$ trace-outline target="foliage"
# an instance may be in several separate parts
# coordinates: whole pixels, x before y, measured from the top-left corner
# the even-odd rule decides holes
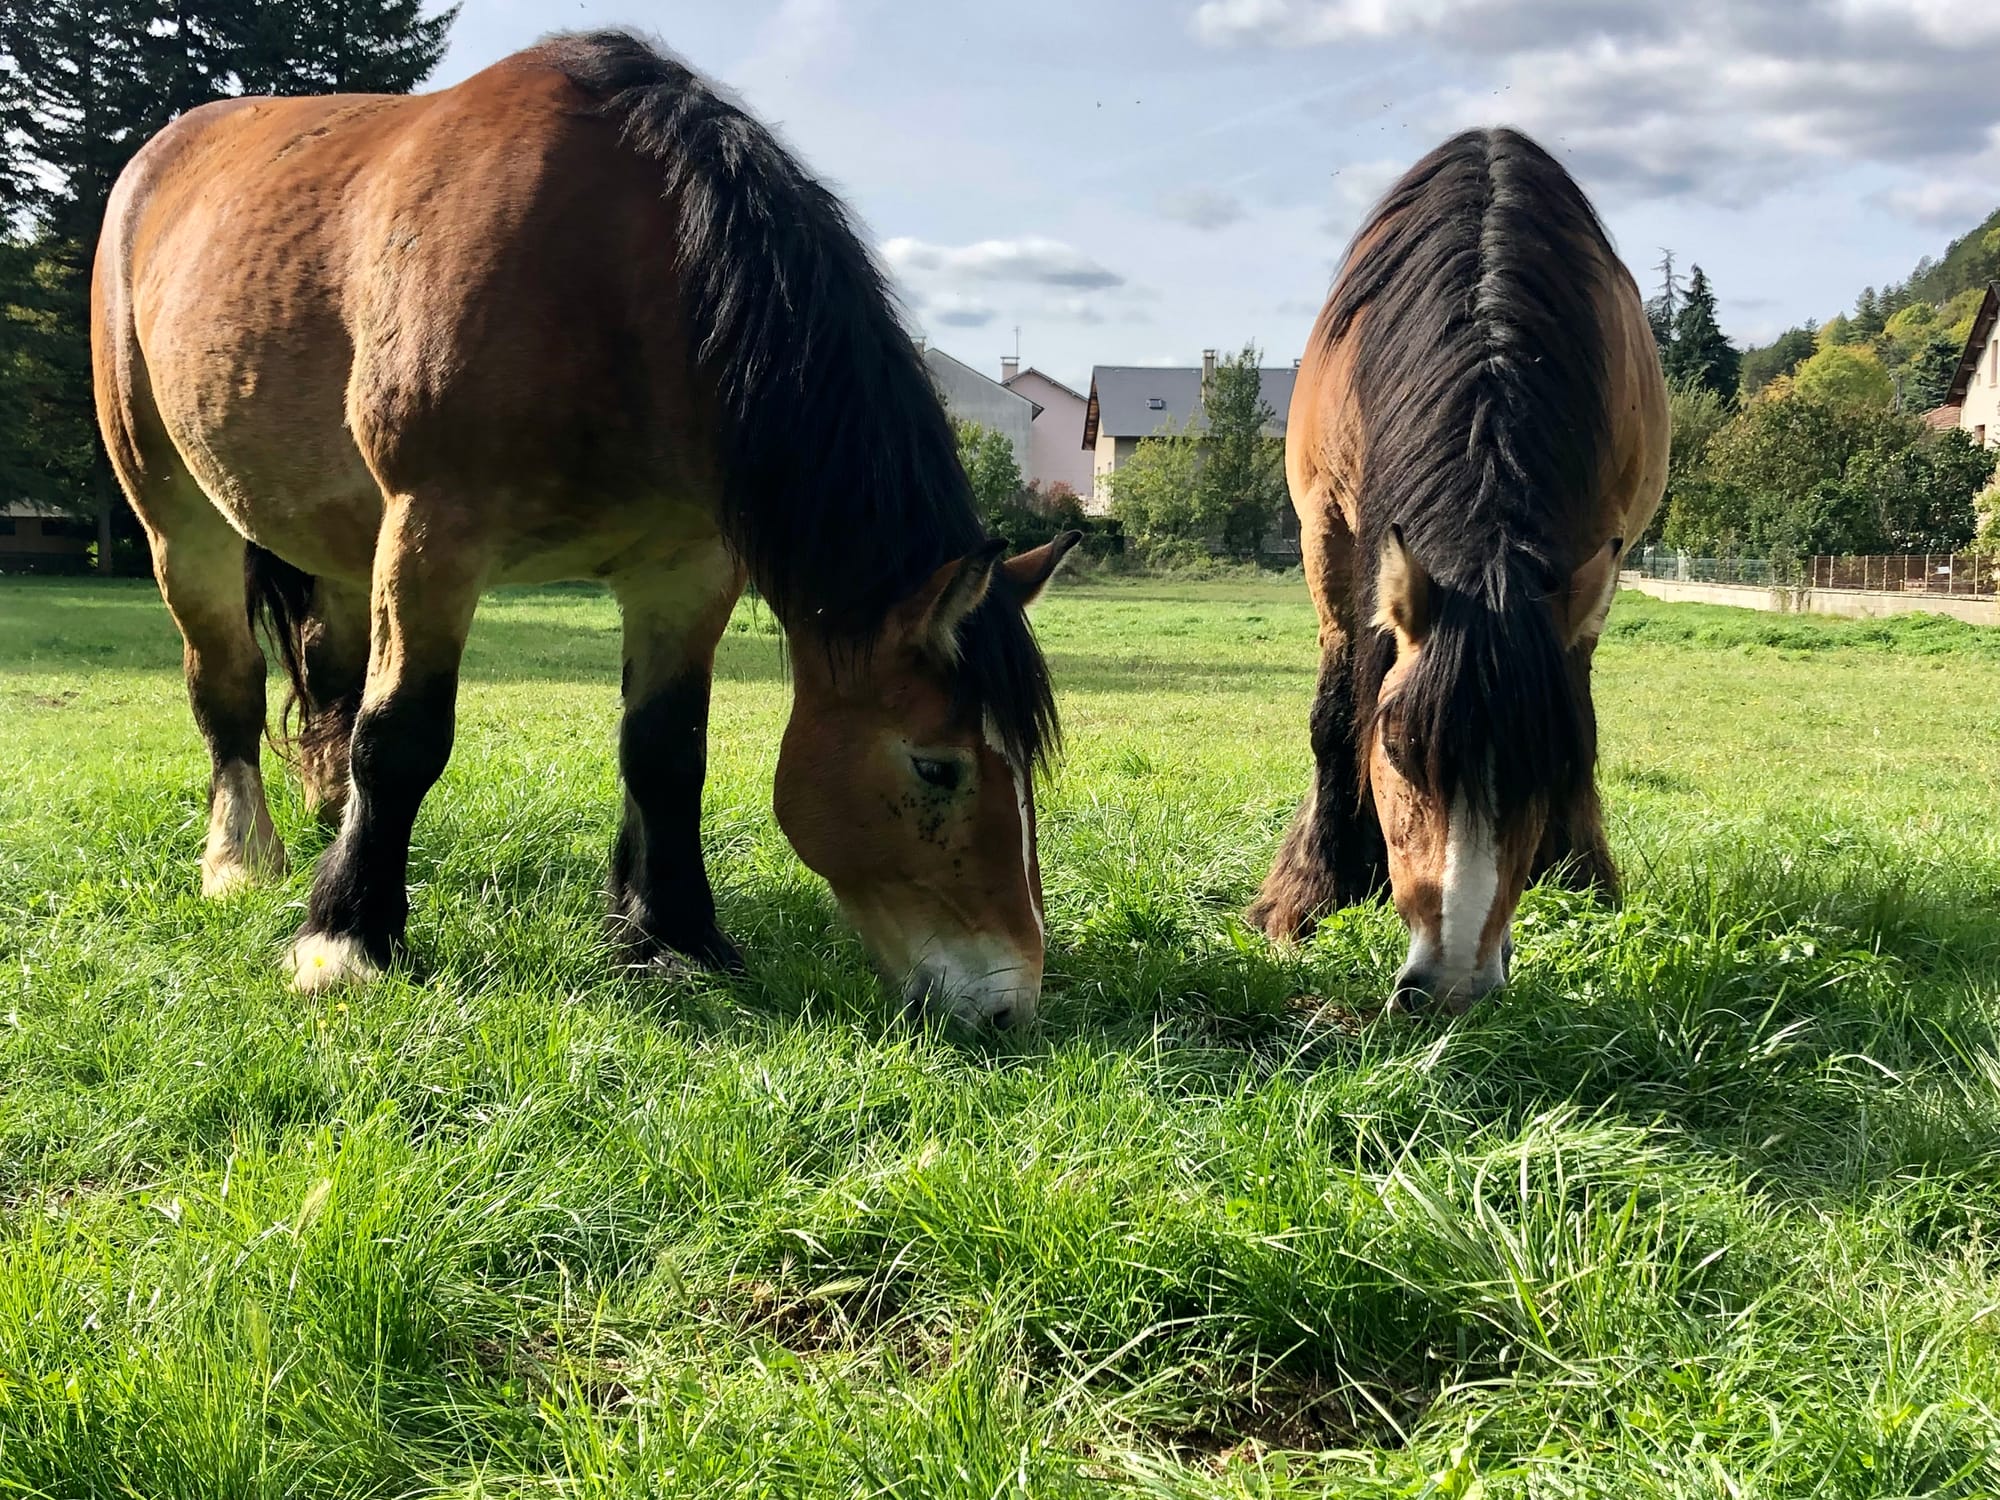
[[[1200,438],[1192,419],[1178,427],[1169,420],[1156,434],[1140,441],[1129,458],[1111,475],[1112,513],[1121,523],[1142,561],[1155,565],[1169,565],[1207,554],[1206,540],[1220,532],[1225,517],[1206,508],[1215,494],[1200,483]]]
[[[1896,396],[1891,378],[1872,348],[1857,344],[1831,344],[1800,364],[1794,377],[1794,388],[1801,397],[1835,406],[1868,409],[1890,407]]]
[[[1947,400],[1952,382],[1961,361],[1965,339],[1962,335],[1955,338],[1945,332],[1932,333],[1902,367],[1903,382],[1902,401],[1906,409],[1919,412],[1928,411],[1941,405]]]
[[[1745,397],[1755,395],[1774,378],[1791,375],[1801,363],[1813,356],[1818,344],[1818,332],[1813,326],[1803,325],[1785,330],[1771,344],[1745,351],[1740,364],[1740,391]]]
[[[1262,397],[1261,353],[1254,343],[1220,360],[1202,402],[1206,424],[1201,437],[1198,483],[1204,492],[1197,504],[1202,515],[1219,518],[1223,549],[1240,559],[1256,556],[1281,507],[1287,503],[1282,441],[1266,435],[1275,416]]]
[[[1950,550],[1969,542],[1973,529],[1972,499],[1993,472],[1993,454],[1976,448],[1963,432],[1932,433],[1914,415],[1830,400],[1779,380],[1714,435],[1698,468],[1676,487],[1663,533],[1669,546],[1696,553],[1793,558],[1810,554]]]
[[[953,420],[960,460],[971,486],[975,504],[986,522],[988,532],[997,532],[1001,529],[992,523],[995,516],[1017,503],[1024,486],[1013,444],[1005,434],[971,420]]]
[[[1729,403],[1706,383],[1678,378],[1669,383],[1669,404],[1671,439],[1666,487],[1661,507],[1644,534],[1632,544],[1635,549],[1655,542],[1662,534],[1676,497],[1684,488],[1701,483],[1708,451],[1716,434],[1730,421],[1732,413]]]
[[[1240,558],[1254,558],[1287,501],[1282,441],[1266,434],[1274,416],[1262,396],[1260,353],[1253,343],[1221,359],[1203,398],[1203,412],[1178,427],[1168,420],[1155,435],[1141,440],[1128,460],[1112,476],[1112,513],[1120,520],[1143,561],[1154,567],[1186,567],[1218,549]]]
[[[1385,900],[1339,912],[1295,950],[1246,935],[1237,921],[1305,783],[1315,618],[1293,579],[1231,585],[1055,587],[1036,616],[1075,729],[1061,773],[1036,787],[1052,963],[1042,1028],[970,1043],[907,1025],[770,815],[770,759],[791,703],[776,627],[747,605],[721,640],[702,823],[724,922],[746,942],[746,974],[639,979],[616,973],[601,942],[603,868],[619,806],[609,741],[620,654],[617,606],[603,589],[503,590],[472,627],[451,770],[427,802],[412,864],[414,965],[365,990],[302,1001],[273,972],[324,834],[271,765],[292,874],[217,904],[191,895],[205,777],[166,612],[141,586],[0,586],[0,1494],[342,1500],[395,1495],[970,1500],[1622,1497],[1968,1497],[2000,1491],[1993,1319],[2000,1129],[1992,720],[2000,692],[2000,633],[1941,618],[1845,622],[1618,599],[1593,674],[1609,829],[1628,884],[1613,908],[1540,884],[1526,896],[1508,990],[1448,1025],[1374,1019],[1408,941]]]
[[[1906,282],[1862,289],[1851,314],[1841,313],[1819,328],[1818,350],[1854,347],[1873,354],[1888,377],[1892,398],[1905,410],[1921,412],[1942,403],[1987,284],[2000,278],[2000,210],[1996,210],[1984,223],[1953,242],[1942,259],[1922,258]],[[1774,344],[1745,352],[1741,385],[1745,395],[1754,395],[1772,380],[1800,364],[1813,350],[1800,348],[1797,329],[1786,331]]]
[[[1670,380],[1699,383],[1725,398],[1733,397],[1738,387],[1741,355],[1722,333],[1717,318],[1715,293],[1700,265],[1696,265],[1673,317],[1671,342],[1662,349],[1663,365]]]

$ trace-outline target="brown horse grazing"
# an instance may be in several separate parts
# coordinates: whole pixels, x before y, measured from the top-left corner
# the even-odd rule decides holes
[[[113,192],[95,275],[94,342],[100,421],[117,471],[148,532],[162,593],[182,633],[193,710],[214,762],[203,886],[212,894],[284,865],[259,776],[265,674],[249,612],[266,604],[302,715],[301,758],[310,798],[342,821],[317,874],[290,964],[300,989],[374,975],[403,945],[411,825],[450,752],[461,653],[480,592],[494,584],[604,578],[624,613],[623,813],[610,876],[613,932],[632,962],[734,966],[739,956],[718,927],[698,834],[714,648],[748,575],[787,632],[796,693],[774,789],[779,823],[913,1001],[941,994],[961,1018],[1020,1022],[1037,1003],[1044,950],[1031,780],[1058,732],[1048,677],[1024,614],[1075,536],[1008,561],[983,534],[942,406],[844,209],[765,129],[682,64],[621,33],[557,38],[431,96],[230,100],[190,112],[140,151]]]
[[[1274,939],[1300,936],[1326,909],[1366,899],[1387,883],[1412,936],[1395,995],[1461,1010],[1507,977],[1512,916],[1525,885],[1545,873],[1614,895],[1617,879],[1601,825],[1590,670],[1625,542],[1642,532],[1661,500],[1668,450],[1668,410],[1659,360],[1639,296],[1579,187],[1549,155],[1517,132],[1482,129],[1450,139],[1405,174],[1361,228],[1309,341],[1289,415],[1286,467],[1320,624],[1321,668],[1310,728],[1317,775],[1250,915]]]

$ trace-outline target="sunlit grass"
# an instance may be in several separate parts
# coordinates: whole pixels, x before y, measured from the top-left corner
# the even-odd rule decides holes
[[[276,968],[322,838],[287,788],[275,812],[295,858],[288,881],[215,906],[195,896],[206,769],[181,693],[178,643],[150,588],[34,581],[0,584],[0,1496],[869,1495],[1985,1495],[2000,1489],[2000,648],[1955,622],[1828,623],[1621,599],[1598,666],[1606,807],[1630,892],[1617,913],[1543,890],[1524,905],[1513,989],[1452,1028],[1367,1024],[1403,949],[1386,906],[1339,915],[1300,953],[1277,953],[1237,923],[1304,782],[1314,623],[1299,582],[1059,587],[1040,617],[1063,699],[1070,750],[1041,804],[1052,979],[1039,1033],[973,1045],[906,1028],[767,811],[786,687],[770,620],[746,608],[721,649],[706,830],[724,922],[750,955],[743,980],[672,985],[614,978],[599,943],[600,898],[615,809],[616,615],[589,589],[497,596],[476,629],[454,761],[417,828],[411,970],[362,993],[301,1001]]]

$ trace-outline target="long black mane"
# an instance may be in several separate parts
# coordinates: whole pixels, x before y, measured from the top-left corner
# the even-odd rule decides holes
[[[1565,170],[1536,144],[1512,130],[1466,131],[1429,153],[1392,188],[1357,235],[1337,288],[1314,333],[1317,340],[1351,339],[1349,381],[1360,402],[1364,456],[1359,498],[1361,620],[1375,619],[1376,563],[1392,523],[1430,579],[1429,632],[1411,670],[1386,702],[1380,688],[1395,655],[1394,636],[1381,629],[1356,656],[1357,704],[1405,744],[1407,772],[1419,791],[1449,803],[1461,795],[1504,826],[1531,808],[1558,804],[1590,774],[1592,729],[1587,692],[1573,671],[1550,600],[1563,594],[1587,544],[1609,432],[1607,349],[1598,296],[1615,258],[1593,209]]]
[[[943,406],[882,278],[841,203],[756,120],[685,64],[627,32],[607,31],[551,37],[539,54],[599,102],[629,148],[659,161],[680,222],[676,265],[697,361],[718,392],[722,419],[723,525],[762,595],[789,629],[808,629],[833,646],[865,646],[894,607],[945,562],[974,551],[985,538]],[[1059,733],[1046,667],[1019,602],[998,585],[961,629],[956,685],[965,709],[992,721],[1017,765],[1032,767],[1048,755]]]

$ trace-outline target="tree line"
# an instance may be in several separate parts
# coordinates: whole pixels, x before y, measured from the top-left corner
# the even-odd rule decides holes
[[[423,0],[28,0],[0,9],[0,498],[30,500],[99,523],[101,568],[113,563],[114,529],[122,533],[121,551],[133,552],[137,536],[119,498],[95,431],[89,359],[88,316],[90,272],[109,194],[121,170],[144,142],[179,114],[217,99],[244,94],[405,93],[429,76],[443,54],[457,6],[426,14]]]
[[[1766,346],[1738,352],[1718,327],[1714,289],[1698,265],[1682,285],[1669,253],[1658,268],[1662,282],[1647,307],[1670,386],[1672,437],[1666,500],[1645,541],[1706,555],[1794,558],[1817,554],[1955,551],[1975,543],[1984,516],[2000,510],[2000,494],[1991,490],[1996,456],[1959,429],[1933,430],[1923,416],[1946,398],[1988,278],[2000,277],[2000,212],[1953,244],[1943,261],[1923,260],[1907,282],[1861,293],[1853,313],[1787,330]]]

